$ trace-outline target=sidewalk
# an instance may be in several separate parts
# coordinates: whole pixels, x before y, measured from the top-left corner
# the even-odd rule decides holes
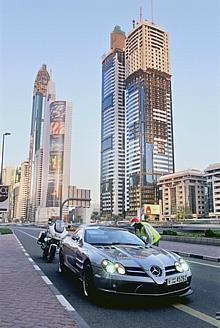
[[[43,273],[40,269],[33,261],[24,250],[22,251],[21,247],[13,235],[0,236],[0,323],[0,327],[33,328],[76,328],[83,327],[77,319],[77,314],[68,302],[65,303],[65,298],[61,295],[56,295],[56,289],[48,279],[42,277]],[[62,307],[61,302],[64,303]]]
[[[213,261],[220,262],[220,246],[204,245],[188,243],[177,242],[161,240],[159,246],[165,249],[176,252],[183,256],[187,256],[192,257],[209,260]]]

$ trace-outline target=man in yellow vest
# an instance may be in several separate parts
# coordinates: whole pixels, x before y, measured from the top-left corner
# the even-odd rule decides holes
[[[156,229],[154,229],[152,225],[145,221],[140,221],[140,219],[138,218],[132,218],[130,222],[133,227],[135,228],[135,234],[139,237],[145,241],[146,241],[153,245],[158,246],[159,246],[159,241],[161,237],[159,233],[158,233]]]

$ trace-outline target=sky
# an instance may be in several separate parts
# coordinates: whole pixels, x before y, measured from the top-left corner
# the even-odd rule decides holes
[[[113,0],[109,1],[93,0],[37,0],[0,0],[0,138],[4,132],[11,132],[11,136],[6,137],[5,146],[4,166],[17,166],[28,157],[33,85],[37,72],[43,63],[47,64],[48,70],[52,69],[52,79],[56,82],[57,100],[67,100],[73,103],[72,127],[71,182],[79,188],[90,188],[92,192],[92,202],[99,203],[100,158],[101,84],[101,56],[109,50],[109,36],[115,25],[119,25],[127,34],[132,28],[132,19],[139,20],[140,7],[142,7],[145,19],[151,20],[151,0]],[[220,162],[220,100],[219,96],[220,80],[220,0],[153,0],[153,8],[154,24],[163,27],[170,35],[170,57],[171,61],[175,156],[176,171],[192,168],[204,170],[211,163]]]

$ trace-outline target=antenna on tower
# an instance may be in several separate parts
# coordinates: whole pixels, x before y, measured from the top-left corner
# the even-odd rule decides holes
[[[141,6],[140,9],[140,23],[143,19],[143,11]]]
[[[153,4],[153,0],[150,0],[151,8],[151,23],[154,24],[154,17]]]

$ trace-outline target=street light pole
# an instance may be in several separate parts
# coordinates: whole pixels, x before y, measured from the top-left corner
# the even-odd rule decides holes
[[[11,135],[11,133],[7,132],[3,134],[2,145],[2,150],[1,165],[0,180],[0,186],[2,183],[3,172],[3,168],[4,152],[4,142],[5,136]]]

